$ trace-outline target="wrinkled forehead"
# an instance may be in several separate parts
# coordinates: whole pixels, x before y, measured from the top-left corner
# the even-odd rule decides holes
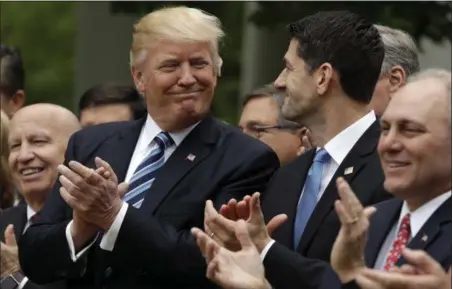
[[[9,141],[17,139],[25,138],[33,136],[45,136],[51,138],[58,137],[58,123],[52,123],[49,118],[34,118],[21,118],[13,119],[10,124]]]
[[[434,121],[445,120],[449,119],[448,105],[446,91],[438,81],[421,80],[413,83],[408,84],[396,92],[390,101],[382,117],[382,121],[391,122],[402,120],[414,121],[423,124],[427,125]]]

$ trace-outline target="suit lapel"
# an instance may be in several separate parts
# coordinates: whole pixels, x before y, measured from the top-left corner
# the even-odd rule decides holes
[[[407,247],[411,249],[422,250],[426,251],[427,247],[435,241],[440,231],[441,226],[446,223],[451,222],[451,212],[452,201],[451,197],[443,203],[426,222],[417,234],[409,243]],[[398,266],[400,266],[406,262],[403,257],[400,257],[396,264]]]
[[[397,221],[400,214],[403,201],[396,199],[392,199],[377,207],[377,211],[375,215],[373,215],[370,221],[370,229],[368,235],[365,251],[365,262],[368,267],[373,268],[381,248],[386,238],[393,226]]]
[[[325,217],[333,208],[335,200],[338,198],[338,194],[336,186],[336,179],[341,176],[349,183],[352,184],[354,180],[366,163],[368,156],[375,152],[379,136],[379,125],[376,120],[361,137],[353,147],[341,164],[330,181],[309,220],[298,247],[298,252],[303,252],[311,241],[316,232],[317,229]],[[349,168],[353,168],[351,173]]]
[[[218,128],[214,119],[209,115],[196,127],[188,135],[165,163],[163,167],[157,172],[155,181],[146,195],[141,209],[145,211],[154,212],[160,204],[178,182],[198,164],[211,153],[218,138]],[[190,155],[194,157],[187,157]]]
[[[130,162],[142,128],[146,119],[146,117],[139,120],[135,121],[129,126],[125,128],[116,135],[109,138],[103,145],[105,149],[99,151],[98,156],[107,161],[111,166],[115,172],[120,182],[124,181],[127,171]]]

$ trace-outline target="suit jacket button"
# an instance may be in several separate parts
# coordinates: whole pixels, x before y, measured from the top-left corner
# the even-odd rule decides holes
[[[104,276],[106,279],[110,277],[112,273],[112,271],[113,271],[111,267],[108,267],[104,272]]]

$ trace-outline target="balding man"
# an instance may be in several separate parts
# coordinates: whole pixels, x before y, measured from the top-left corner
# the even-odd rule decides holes
[[[2,257],[8,255],[12,248],[16,247],[16,242],[32,223],[34,215],[40,211],[57,177],[57,166],[64,162],[64,154],[70,136],[80,128],[77,117],[70,111],[63,107],[51,104],[35,104],[23,108],[16,112],[11,121],[9,138],[8,142],[10,151],[9,164],[15,184],[24,198],[26,204],[22,204],[4,211],[0,218],[0,232],[2,232],[1,240],[9,246],[5,252],[2,245]],[[18,288],[30,289],[35,288],[62,288],[57,285],[40,286],[27,282],[27,278],[21,275],[17,257],[3,267],[2,277],[6,277],[2,284],[1,288],[9,289],[9,283],[20,285]]]

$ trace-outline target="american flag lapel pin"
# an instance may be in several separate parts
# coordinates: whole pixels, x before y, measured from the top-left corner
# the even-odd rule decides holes
[[[349,167],[345,169],[344,174],[344,175],[348,175],[352,173],[353,173],[353,167]]]
[[[196,156],[192,154],[190,154],[185,158],[190,161],[194,161],[194,160]]]
[[[421,239],[423,242],[427,242],[428,238],[428,237],[425,233]]]

